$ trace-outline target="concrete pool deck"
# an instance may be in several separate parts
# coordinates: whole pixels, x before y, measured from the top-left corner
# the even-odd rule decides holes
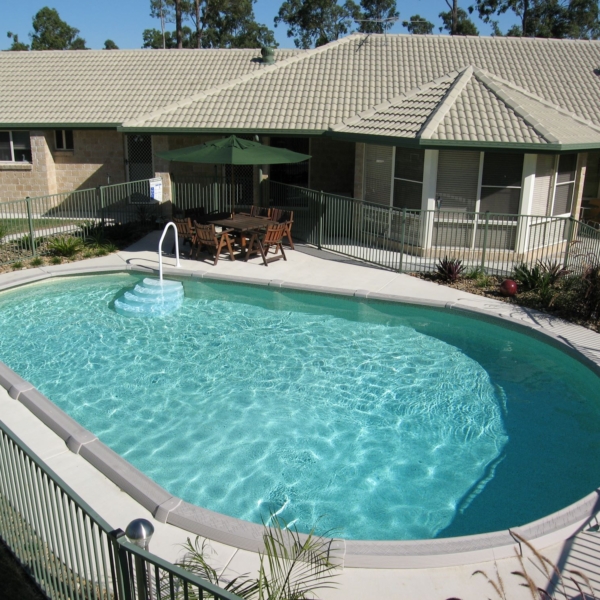
[[[507,319],[547,333],[556,340],[577,350],[596,364],[600,363],[600,335],[554,318],[487,298],[473,295],[408,276],[364,265],[350,259],[300,246],[295,252],[287,252],[288,262],[278,261],[265,267],[256,258],[248,263],[221,259],[215,268],[209,260],[202,262],[182,259],[182,270],[173,269],[174,257],[164,257],[165,274],[212,278],[300,289],[317,289],[340,294],[441,305],[453,309],[467,309],[486,315]],[[462,564],[451,566],[452,556],[446,556],[435,569],[425,556],[401,568],[357,568],[346,565],[338,578],[338,589],[321,591],[320,597],[328,599],[343,598],[448,598],[454,596],[465,600],[494,596],[484,577],[472,577],[473,572],[480,569],[494,576],[496,566],[502,575],[509,598],[530,597],[528,590],[519,587],[520,581],[510,573],[521,568],[511,552],[472,554],[472,563],[460,556]],[[80,455],[70,452],[61,438],[44,425],[21,403],[14,400],[0,386],[0,419],[10,428],[114,527],[124,528],[131,519],[141,517],[152,519],[157,529],[150,549],[171,562],[181,554],[181,545],[190,534],[177,527],[154,520],[149,512],[98,471]],[[82,273],[148,269],[158,270],[156,249],[160,232],[155,232],[125,251],[102,258],[0,275],[0,290],[49,277]],[[536,546],[549,558],[564,568],[582,570],[600,588],[600,534],[583,532],[566,541],[557,541],[556,536],[536,536]],[[214,541],[214,565],[229,575],[255,572],[259,560],[255,553]],[[544,579],[531,564],[528,570],[542,586]],[[570,529],[576,532],[579,523],[571,523]]]

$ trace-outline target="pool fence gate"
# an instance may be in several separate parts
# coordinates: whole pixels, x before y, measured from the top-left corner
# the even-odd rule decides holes
[[[0,203],[0,264],[27,260],[44,252],[43,242],[53,237],[67,235],[85,237],[99,228],[136,224],[149,227],[161,225],[173,216],[200,209],[207,213],[246,210],[254,203],[293,211],[292,237],[311,245],[398,272],[432,272],[443,258],[461,260],[467,269],[508,277],[518,265],[558,264],[572,273],[581,273],[587,265],[600,263],[600,231],[593,225],[579,221],[570,216],[544,216],[473,212],[454,210],[408,210],[267,180],[260,183],[260,194],[250,193],[252,182],[241,179],[234,183],[215,176],[188,180],[171,178],[160,202],[152,197],[152,180],[142,180],[4,203]]]

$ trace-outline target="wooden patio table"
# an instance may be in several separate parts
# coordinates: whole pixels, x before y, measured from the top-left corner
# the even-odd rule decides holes
[[[209,223],[227,229],[232,230],[239,235],[240,245],[242,251],[242,255],[245,255],[246,249],[246,237],[244,233],[260,229],[265,229],[270,225],[277,225],[278,223],[263,217],[258,217],[242,214],[233,214],[231,218],[207,221]]]

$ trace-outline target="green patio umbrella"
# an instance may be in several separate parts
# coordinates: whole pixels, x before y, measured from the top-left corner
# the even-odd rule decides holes
[[[277,164],[295,163],[307,160],[312,156],[283,149],[268,146],[255,142],[240,139],[233,135],[227,138],[211,141],[204,144],[175,150],[157,153],[160,158],[172,161],[214,164],[244,165]]]
[[[232,134],[229,138],[214,140],[203,144],[175,150],[157,153],[158,157],[171,161],[211,164],[240,165],[262,165],[295,163],[310,159],[310,155],[294,152],[290,150],[266,146],[260,143],[241,139]],[[234,176],[232,168],[231,174],[232,192],[234,188]]]

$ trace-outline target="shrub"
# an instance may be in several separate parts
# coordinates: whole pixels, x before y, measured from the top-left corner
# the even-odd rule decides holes
[[[531,268],[524,263],[516,267],[514,270],[513,278],[520,281],[523,291],[529,291],[542,289],[546,290],[556,285],[568,272],[558,261],[553,261],[548,260],[544,261],[538,260],[536,265]]]
[[[23,268],[23,263],[19,261],[12,264],[11,267],[14,270],[19,270]]]
[[[4,223],[0,222],[0,244],[1,246],[3,242],[3,238],[8,234],[8,228]]]
[[[450,260],[447,256],[440,260],[437,266],[437,273],[443,280],[453,282],[461,277],[466,267],[463,265],[461,260],[452,258]]]
[[[53,239],[48,242],[48,248],[53,255],[60,257],[65,257],[70,258],[77,254],[81,250],[83,243],[80,238],[71,236],[61,236]]]
[[[520,282],[523,291],[529,291],[539,287],[542,276],[541,270],[537,265],[532,268],[530,268],[527,264],[523,263],[515,268],[513,274],[513,278]]]
[[[56,265],[61,264],[62,262],[62,258],[59,256],[53,256],[51,260],[51,264]]]
[[[43,260],[39,257],[35,257],[35,258],[31,260],[30,265],[34,267],[37,267],[42,265],[43,264]]]

